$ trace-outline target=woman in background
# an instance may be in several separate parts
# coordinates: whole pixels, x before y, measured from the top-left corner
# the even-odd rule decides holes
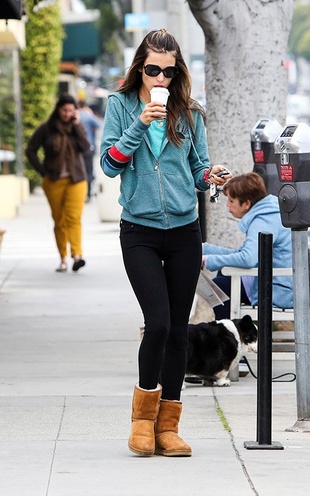
[[[42,186],[50,206],[54,224],[54,231],[56,242],[60,257],[60,264],[57,268],[56,272],[67,272],[67,256],[68,244],[73,261],[72,270],[75,272],[85,265],[85,261],[82,257],[82,235],[81,218],[87,193],[87,175],[83,155],[89,148],[90,144],[87,138],[85,129],[81,123],[75,100],[70,94],[62,94],[48,120],[37,128],[30,140],[26,150],[26,154],[31,164],[42,177]],[[39,148],[43,149],[44,157],[42,161],[39,156]]]

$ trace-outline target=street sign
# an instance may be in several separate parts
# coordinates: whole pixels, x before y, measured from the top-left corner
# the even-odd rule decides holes
[[[144,13],[139,14],[135,14],[127,13],[129,14],[125,14],[125,30],[131,32],[144,30],[149,28],[149,15]]]

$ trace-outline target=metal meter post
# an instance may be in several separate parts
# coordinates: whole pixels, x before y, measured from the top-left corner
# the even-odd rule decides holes
[[[294,289],[295,350],[297,401],[297,411],[298,419],[294,425],[285,430],[290,431],[310,432],[310,328],[309,323],[310,317],[309,277],[308,242],[308,229],[310,225],[310,127],[304,123],[286,126],[277,138],[274,145],[277,168],[281,187],[278,193],[282,224],[292,229],[292,245]]]
[[[264,180],[268,194],[272,194],[277,195],[279,190],[280,186],[275,160],[274,147],[274,142],[283,128],[283,127],[276,119],[262,118],[255,125],[250,133],[251,139],[251,147],[254,164],[253,171],[259,174]]]

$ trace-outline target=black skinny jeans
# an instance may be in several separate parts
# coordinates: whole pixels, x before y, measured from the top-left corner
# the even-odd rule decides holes
[[[181,227],[168,230],[161,230],[147,227],[121,220],[120,238],[125,268],[131,284],[142,310],[144,318],[145,330],[140,346],[138,359],[139,367],[139,386],[145,389],[155,389],[159,382],[162,386],[162,398],[170,400],[179,400],[187,362],[188,330],[188,322],[201,266],[202,254],[202,243],[198,220],[190,224]]]

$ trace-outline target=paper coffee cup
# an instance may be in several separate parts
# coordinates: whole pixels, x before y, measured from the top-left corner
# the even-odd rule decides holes
[[[151,102],[155,102],[154,101],[163,103],[165,106],[167,103],[168,98],[170,94],[170,93],[167,88],[161,87],[153,87],[150,92],[151,96]]]

